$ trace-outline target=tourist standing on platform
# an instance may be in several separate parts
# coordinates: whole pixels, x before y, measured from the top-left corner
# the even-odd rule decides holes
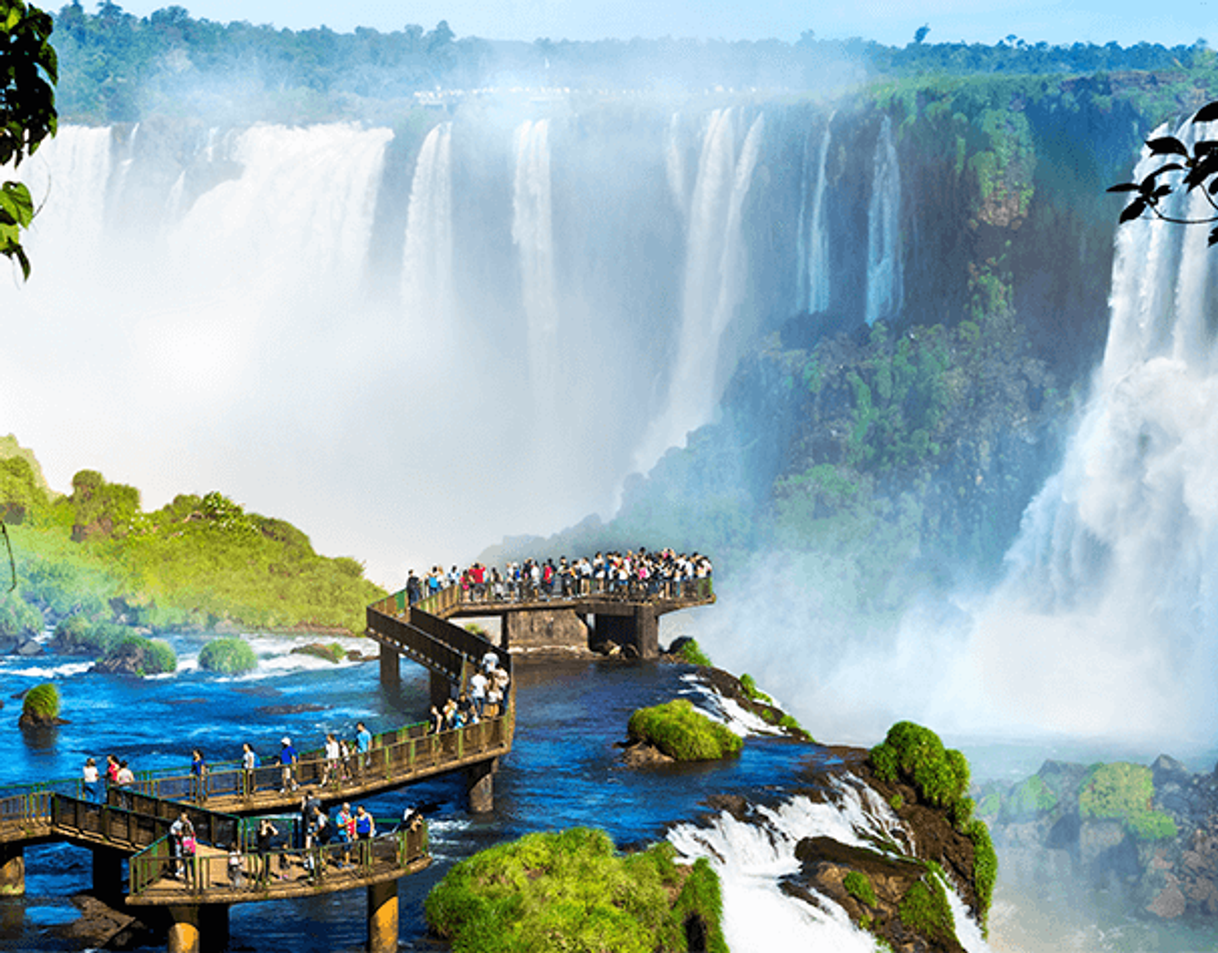
[[[230,885],[233,889],[241,889],[244,885],[242,862],[242,857],[238,843],[234,841],[230,846],[227,863],[227,868]]]
[[[334,820],[336,836],[343,847],[342,867],[350,864],[350,845],[355,836],[355,819],[348,802],[344,802]]]
[[[255,875],[258,883],[266,883],[270,878],[270,856],[272,839],[278,835],[279,831],[268,818],[262,818],[259,823],[256,839],[258,858]]]
[[[299,786],[294,775],[294,768],[298,761],[298,754],[292,745],[290,737],[284,736],[281,740],[280,762],[281,766],[281,793],[295,792]]]
[[[430,718],[428,732],[430,734],[439,734],[443,729],[443,715],[435,705],[430,706]]]
[[[372,861],[372,848],[371,841],[376,832],[375,821],[361,804],[356,810],[355,821],[355,833],[359,843],[359,863],[364,867],[370,866]]]
[[[104,800],[98,769],[94,758],[88,756],[82,770],[82,789],[84,798],[89,801],[100,802]]]
[[[339,779],[340,761],[341,754],[339,744],[334,734],[330,732],[326,736],[324,748],[326,761],[324,774],[322,780],[322,785],[325,786]]]
[[[173,877],[180,878],[182,874],[186,855],[185,845],[187,836],[194,837],[194,828],[186,811],[181,811],[179,816],[170,826],[170,838],[174,858]]]
[[[475,671],[469,680],[469,698],[475,712],[479,719],[483,717],[484,707],[486,700],[486,694],[489,683],[487,676],[481,671]]]
[[[421,592],[420,582],[413,569],[410,569],[406,585],[409,606],[413,606],[420,600]]]
[[[119,768],[118,760],[114,754],[108,754],[104,776],[107,787],[117,785],[117,776]]]
[[[241,761],[242,767],[243,793],[244,797],[252,797],[256,790],[256,778],[257,756],[250,744],[246,741],[243,745]]]
[[[370,765],[370,753],[372,742],[372,735],[364,723],[361,721],[357,722],[356,741],[358,771],[362,774]]]
[[[190,795],[196,802],[202,804],[207,800],[207,769],[205,759],[200,749],[196,748],[191,751],[192,759],[190,769],[190,781],[191,791]]]

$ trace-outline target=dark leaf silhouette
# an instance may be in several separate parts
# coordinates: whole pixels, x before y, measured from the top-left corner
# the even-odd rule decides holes
[[[1211,247],[1217,243],[1218,243],[1218,228],[1215,228],[1209,233],[1207,245]]]
[[[1204,122],[1210,122],[1218,119],[1218,100],[1207,104],[1200,109],[1193,118],[1193,123]]]
[[[1194,143],[1194,154],[1198,156],[1212,153],[1218,149],[1218,141],[1214,140],[1203,140]]]
[[[1187,157],[1189,154],[1187,149],[1182,142],[1174,137],[1167,136],[1149,140],[1146,143],[1152,154],[1178,154]]]
[[[1122,213],[1119,220],[1121,224],[1135,219],[1141,216],[1148,206],[1146,200],[1142,198],[1138,198],[1133,201]]]
[[[1135,183],[1122,183],[1108,188],[1107,191],[1113,193],[1139,191],[1143,188]]]

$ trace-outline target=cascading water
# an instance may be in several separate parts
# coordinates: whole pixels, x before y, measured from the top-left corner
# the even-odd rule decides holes
[[[903,280],[900,241],[900,176],[899,165],[889,117],[884,114],[875,150],[872,189],[868,215],[868,246],[865,319],[868,325],[898,313],[903,297]]]
[[[527,323],[529,373],[535,409],[552,405],[557,396],[559,317],[556,296],[554,246],[551,192],[549,120],[523,122],[515,131],[515,168],[513,202],[512,238],[518,250],[522,287],[522,297]]]
[[[451,122],[437,124],[427,135],[420,150],[412,182],[407,220],[402,273],[402,298],[404,315],[410,331],[430,335],[451,335],[453,316],[453,252]]]
[[[831,287],[830,278],[826,169],[831,140],[832,113],[826,121],[819,145],[814,172],[812,169],[810,143],[805,143],[798,239],[799,297],[796,308],[814,315],[825,311],[829,308]]]
[[[1218,654],[1212,633],[1218,618],[1218,404],[1218,353],[1212,321],[1218,293],[1206,229],[1174,226],[1145,216],[1118,229],[1112,282],[1110,327],[1105,354],[1089,400],[1061,468],[1027,509],[1020,537],[1008,555],[1011,574],[974,633],[973,655],[993,670],[1026,671],[1036,666],[1040,678],[1026,681],[1010,678],[998,696],[1007,708],[1044,724],[1090,734],[1118,724],[1124,734],[1207,740],[1218,704],[1211,681]],[[1173,196],[1169,215],[1203,220],[1211,210],[1203,196]],[[1157,164],[1144,159],[1133,175],[1140,181]],[[1023,629],[1023,639],[1010,638],[1012,623]],[[1189,140],[1197,129],[1185,128],[1176,135]]]
[[[721,338],[742,299],[748,269],[742,231],[742,213],[759,153],[764,125],[764,115],[758,115],[749,127],[737,157],[735,145],[736,109],[726,108],[713,111],[706,128],[690,205],[683,288],[682,321],[676,358],[670,378],[664,410],[650,422],[645,436],[635,453],[635,468],[645,472],[669,447],[683,445],[687,432],[709,421],[719,394],[718,366]]]

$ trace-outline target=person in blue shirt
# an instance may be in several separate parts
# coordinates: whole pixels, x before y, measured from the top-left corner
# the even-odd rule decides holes
[[[364,723],[361,721],[357,723],[356,740],[358,759],[358,765],[361,771],[368,767],[370,758],[370,751],[372,743],[372,735]]]
[[[284,736],[281,741],[280,759],[282,771],[282,784],[281,793],[288,793],[289,790],[294,791],[298,789],[298,785],[294,777],[294,768],[298,760],[298,755],[288,736]]]

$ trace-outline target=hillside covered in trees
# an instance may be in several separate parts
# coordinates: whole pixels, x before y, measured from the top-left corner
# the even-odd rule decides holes
[[[77,615],[92,623],[117,622],[153,630],[226,624],[246,629],[345,629],[356,634],[364,630],[364,607],[384,592],[363,577],[363,565],[352,558],[328,558],[315,553],[306,534],[283,520],[252,514],[219,492],[183,494],[156,511],[143,511],[137,488],[106,481],[98,471],[83,470],[74,475],[71,494],[56,494],[47,484],[33,453],[10,435],[0,439],[0,511],[12,549],[16,588],[0,599],[0,635],[14,635]]]

